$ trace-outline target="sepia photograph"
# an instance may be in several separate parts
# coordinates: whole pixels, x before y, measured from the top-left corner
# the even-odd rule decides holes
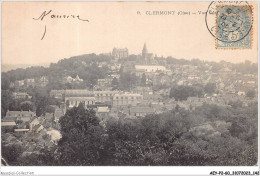
[[[115,2],[93,2],[15,1],[2,1],[1,6],[1,141],[1,174],[10,175],[12,166],[168,166],[172,169],[176,166],[258,166],[258,1],[184,1],[162,2],[157,1]],[[212,175],[221,175],[222,167],[206,173]],[[38,175],[25,170],[12,175]],[[259,175],[259,169],[252,171],[248,171],[243,175]],[[229,170],[229,175],[237,175],[237,169]],[[64,167],[58,167],[60,171]]]

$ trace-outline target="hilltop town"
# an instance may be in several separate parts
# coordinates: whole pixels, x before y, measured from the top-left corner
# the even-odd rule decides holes
[[[222,61],[218,63],[205,61],[197,59],[190,60],[159,57],[149,51],[145,43],[139,55],[131,55],[127,48],[113,48],[111,52],[98,55],[92,54],[77,56],[61,60],[57,63],[52,63],[48,68],[40,67],[32,67],[24,69],[18,69],[2,73],[2,112],[1,116],[2,140],[2,147],[9,151],[14,151],[20,158],[24,158],[45,152],[51,155],[56,152],[59,140],[62,138],[60,120],[70,109],[82,105],[85,109],[94,110],[101,126],[106,130],[108,121],[112,119],[116,120],[133,121],[147,118],[151,115],[160,115],[174,111],[179,113],[180,109],[186,112],[204,112],[198,108],[209,106],[222,108],[247,109],[257,104],[258,85],[257,64],[247,61],[237,64]],[[221,130],[217,130],[221,125],[228,128],[236,123],[228,120],[205,121],[190,127],[189,132],[199,136],[198,131],[215,131],[210,135],[223,135]],[[14,166],[22,160],[13,160],[8,159]]]

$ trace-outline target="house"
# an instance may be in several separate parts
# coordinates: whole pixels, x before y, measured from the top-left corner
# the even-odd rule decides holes
[[[110,109],[108,108],[110,107],[98,107],[96,113],[99,118],[101,118],[101,120],[103,120],[109,116]]]
[[[147,73],[152,72],[159,72],[157,71],[165,72],[166,70],[167,69],[163,66],[157,65],[135,65],[135,67],[136,71],[140,70],[144,70],[144,72],[149,72]]]
[[[20,120],[24,122],[28,122],[29,121],[34,117],[36,116],[36,113],[31,111],[7,111],[5,118],[2,120],[7,121],[13,121]]]
[[[102,103],[107,102],[112,102],[113,96],[118,93],[120,92],[117,91],[94,91],[94,94],[96,102],[104,102]]]
[[[14,92],[13,94],[13,98],[16,99],[31,99],[32,97],[33,96],[28,96],[30,95],[25,92]]]
[[[16,123],[14,122],[1,122],[1,127],[10,126],[16,126]]]
[[[43,87],[45,87],[48,83],[49,82],[46,76],[42,76],[38,81],[38,86]]]
[[[161,95],[157,94],[150,93],[146,93],[144,94],[143,95],[143,100],[146,100],[150,102],[154,101],[158,102],[162,102],[163,101],[163,97]]]
[[[125,93],[118,93],[113,96],[113,106],[129,106],[127,105],[135,106],[142,101],[143,97],[141,94]]]
[[[148,93],[152,93],[153,92],[152,87],[146,86],[135,86],[137,87],[133,88],[132,92],[134,93],[143,95]]]
[[[129,115],[139,117],[143,117],[149,114],[153,114],[155,112],[153,108],[149,107],[132,107],[131,109],[130,107]]]
[[[14,122],[3,122],[2,120],[1,125],[1,130],[3,130],[5,132],[13,132],[15,127],[16,127],[16,123]]]
[[[70,83],[74,82],[73,81],[73,78],[70,76],[68,76],[64,78],[65,82]]]
[[[29,132],[29,129],[14,129],[14,132],[19,133],[24,133]]]
[[[35,79],[26,79],[24,80],[25,82],[26,87],[35,87]]]
[[[110,86],[112,82],[113,78],[111,77],[107,77],[109,78],[102,79],[98,79],[97,82],[97,86],[101,87]]]
[[[64,100],[65,90],[51,90],[50,93],[50,97],[52,97],[60,100]]]
[[[40,124],[40,122],[38,118],[36,118],[32,120],[29,124],[30,131],[33,131],[33,127],[39,124]]]
[[[83,82],[83,79],[79,78],[78,74],[73,81],[76,82]]]
[[[73,78],[70,76],[65,77],[64,80],[65,78],[65,83],[79,83],[83,82],[83,79],[79,78],[78,74],[75,78]]]
[[[17,87],[21,87],[25,85],[25,81],[23,80],[18,80],[14,82],[14,86]]]
[[[171,77],[165,74],[161,73],[159,74],[154,76],[152,80],[153,86],[158,86],[163,85],[170,86],[171,84]]]
[[[33,127],[31,132],[38,133],[43,129],[44,129],[43,125],[39,124],[34,126]]]

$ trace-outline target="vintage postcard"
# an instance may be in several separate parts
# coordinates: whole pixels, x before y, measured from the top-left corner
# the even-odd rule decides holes
[[[258,166],[258,1],[224,1],[122,2],[30,2],[24,1],[16,2],[4,1],[2,3],[1,70],[1,174],[10,174],[10,166],[222,166]],[[243,170],[245,175],[259,175],[259,170]],[[218,175],[224,171],[219,168],[205,174]],[[239,171],[229,170],[229,175],[237,175]],[[41,174],[36,170],[29,170],[33,173],[19,173],[22,174]],[[42,173],[48,172],[42,168]]]

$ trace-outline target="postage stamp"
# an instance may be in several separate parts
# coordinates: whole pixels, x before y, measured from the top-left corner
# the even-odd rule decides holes
[[[239,5],[221,5],[216,7],[217,12],[216,16],[215,45],[217,49],[247,49],[252,47],[252,19],[253,21],[252,14],[252,9],[250,6],[246,5],[241,6]]]

